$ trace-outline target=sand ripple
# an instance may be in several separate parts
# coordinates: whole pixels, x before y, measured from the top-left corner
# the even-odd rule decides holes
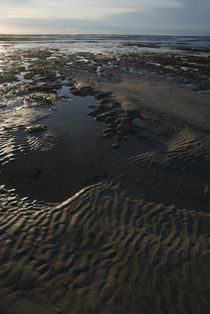
[[[29,108],[22,107],[17,110],[2,112],[1,111],[0,124],[1,122],[0,133],[1,140],[0,145],[0,162],[2,166],[14,160],[22,153],[28,151],[32,151],[36,150],[43,151],[47,151],[52,149],[54,142],[54,138],[52,134],[48,131],[41,134],[36,135],[30,134],[26,132],[26,128],[38,120],[44,118],[48,113],[36,110]]]
[[[165,149],[159,150],[155,152],[146,152],[132,157],[129,159],[137,165],[145,166],[150,167],[154,167],[167,169],[176,170],[176,172],[183,172],[192,174],[197,172],[205,174],[210,171],[209,165],[210,155],[210,150],[208,140],[203,136],[193,133],[191,129],[186,128],[180,132],[170,139],[166,145]]]
[[[9,313],[16,307],[15,313],[52,313],[59,309],[64,313],[207,313],[208,304],[208,296],[210,291],[209,280],[209,229],[210,215],[186,209],[179,210],[173,206],[166,207],[162,204],[146,203],[143,198],[138,200],[132,200],[116,186],[108,184],[99,184],[86,188],[62,204],[55,206],[34,201],[30,202],[27,198],[21,199],[12,191],[8,191],[1,187],[0,194],[0,233],[1,237],[0,304],[4,314]]]

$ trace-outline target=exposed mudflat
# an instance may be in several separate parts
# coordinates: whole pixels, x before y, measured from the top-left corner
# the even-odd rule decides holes
[[[187,72],[180,60],[173,64],[174,56],[159,56],[154,54],[110,56],[86,54],[61,54],[56,50],[42,49],[20,50],[13,52],[5,50],[0,65],[1,69],[0,84],[1,97],[0,104],[0,239],[1,245],[0,266],[0,313],[5,314],[61,313],[65,314],[88,313],[151,313],[209,313],[210,217],[210,96],[205,92],[209,90],[208,66],[207,58],[192,60],[192,56],[184,62],[200,62],[197,76],[181,74]],[[175,74],[167,68],[166,60],[170,64],[180,70]],[[161,69],[156,65],[159,70],[152,74],[153,62],[161,62]],[[178,85],[177,82],[191,85],[194,89]],[[135,72],[130,71],[135,64]]]

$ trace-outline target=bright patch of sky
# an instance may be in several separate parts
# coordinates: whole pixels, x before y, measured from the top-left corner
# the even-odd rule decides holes
[[[169,34],[210,35],[210,1],[208,0],[110,0],[19,0],[0,0],[0,33],[91,33],[99,33],[152,34]]]

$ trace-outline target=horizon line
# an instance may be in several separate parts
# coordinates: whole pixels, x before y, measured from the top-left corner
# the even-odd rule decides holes
[[[128,34],[124,33],[0,33],[0,36],[12,36],[10,35],[18,36],[16,35],[25,36],[65,36],[63,35],[72,36],[88,36],[86,35],[99,36],[103,35],[106,36],[148,36],[163,36],[168,37],[166,36],[175,37],[210,37],[210,33],[209,35],[190,35],[186,34],[182,35],[171,34],[142,34],[138,34],[132,33]]]

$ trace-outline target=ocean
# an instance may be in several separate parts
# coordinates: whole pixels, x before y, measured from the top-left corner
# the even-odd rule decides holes
[[[114,53],[116,54],[132,52],[150,51],[155,52],[173,52],[185,54],[185,53],[200,54],[207,56],[210,56],[210,36],[201,37],[195,36],[177,36],[131,35],[101,35],[91,34],[87,35],[79,34],[77,35],[0,35],[0,49],[7,48],[21,49],[24,48],[47,48],[58,49],[63,52],[75,53],[76,52],[87,52],[96,54],[99,53]]]

